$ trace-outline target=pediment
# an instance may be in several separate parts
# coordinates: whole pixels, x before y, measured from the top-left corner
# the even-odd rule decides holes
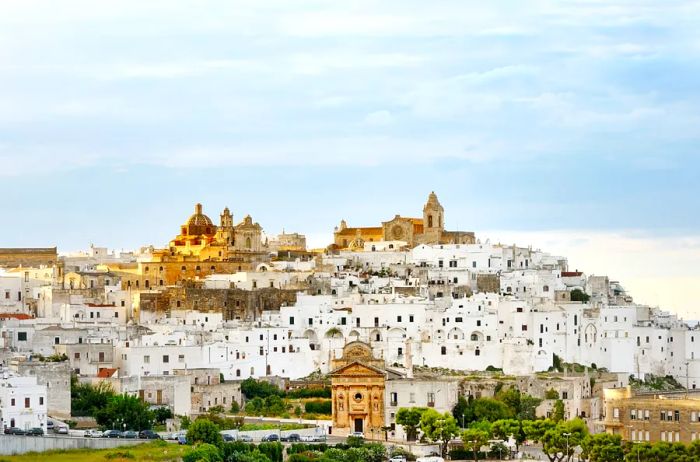
[[[356,376],[369,377],[386,377],[386,372],[379,369],[359,362],[353,362],[335,370],[330,373],[331,377],[347,376],[351,376],[358,377]]]

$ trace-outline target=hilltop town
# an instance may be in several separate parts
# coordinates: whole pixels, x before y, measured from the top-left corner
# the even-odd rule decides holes
[[[116,392],[171,411],[168,425],[178,428],[178,415],[193,419],[214,409],[245,408],[248,400],[240,388],[247,378],[271,383],[286,391],[311,387],[330,388],[329,411],[323,431],[332,435],[375,434],[400,442],[409,436],[396,417],[400,408],[430,408],[451,413],[461,399],[495,397],[505,385],[538,399],[536,417],[551,417],[563,404],[563,419],[581,418],[590,433],[609,432],[633,441],[694,441],[700,429],[700,403],[693,392],[700,383],[700,332],[669,312],[636,300],[613,275],[595,275],[596,268],[570,269],[567,258],[525,245],[495,243],[478,233],[445,230],[447,212],[433,192],[413,217],[394,216],[374,226],[354,227],[343,221],[333,230],[333,242],[323,249],[308,249],[303,233],[285,233],[269,238],[249,214],[238,221],[227,207],[215,223],[199,204],[179,228],[174,216],[174,237],[165,245],[119,253],[92,246],[85,252],[64,255],[56,248],[0,248],[0,414],[3,428],[46,429],[51,419],[76,420],[70,387],[107,384]]]

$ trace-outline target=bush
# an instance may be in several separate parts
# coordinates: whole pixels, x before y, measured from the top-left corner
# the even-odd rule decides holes
[[[287,393],[287,397],[296,399],[313,398],[331,398],[332,392],[330,387],[325,387],[321,388],[302,388],[290,391]]]
[[[219,448],[213,445],[204,443],[206,444],[201,444],[187,452],[183,457],[183,462],[224,462]]]
[[[109,460],[114,459],[133,459],[135,458],[134,454],[128,451],[119,451],[117,452],[109,453],[104,457]]]
[[[190,426],[187,432],[187,440],[192,443],[195,444],[199,442],[217,446],[221,446],[223,443],[223,438],[220,433],[220,428],[212,422],[206,419],[196,419]]]
[[[277,442],[264,442],[259,444],[258,449],[261,453],[265,455],[269,458],[271,462],[283,462],[283,445]]]
[[[330,447],[324,443],[316,444],[296,443],[292,443],[286,450],[288,455],[304,453],[313,452],[324,452]]]
[[[303,453],[296,453],[291,455],[287,460],[287,462],[315,462],[319,460],[319,456],[315,453],[311,452],[307,452]]]
[[[314,401],[309,401],[304,404],[305,412],[310,413],[330,415],[332,412],[332,402],[329,400],[316,400]]]

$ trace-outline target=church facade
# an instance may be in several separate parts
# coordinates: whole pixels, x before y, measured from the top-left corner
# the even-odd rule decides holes
[[[334,243],[332,247],[339,249],[361,250],[367,242],[393,241],[404,242],[412,248],[420,244],[471,244],[475,242],[474,232],[448,231],[444,230],[444,210],[435,193],[431,192],[426,203],[423,208],[423,214],[422,218],[403,217],[398,215],[376,227],[348,227],[346,221],[342,220],[339,227],[334,229]]]
[[[254,270],[258,265],[269,261],[269,254],[266,244],[262,240],[262,227],[248,215],[239,223],[234,225],[233,217],[228,208],[224,209],[220,216],[220,225],[215,225],[209,217],[203,213],[202,204],[196,204],[194,212],[180,228],[180,232],[169,243],[167,248],[152,250],[148,258],[132,264],[114,264],[106,265],[108,270],[120,275],[123,289],[146,289],[176,284],[180,281],[201,278],[211,274]]]

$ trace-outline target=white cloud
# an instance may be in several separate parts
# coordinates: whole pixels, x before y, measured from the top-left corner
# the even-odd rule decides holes
[[[365,116],[364,121],[367,125],[376,126],[383,126],[390,125],[393,121],[393,117],[390,111],[385,110],[381,110],[370,113]]]

